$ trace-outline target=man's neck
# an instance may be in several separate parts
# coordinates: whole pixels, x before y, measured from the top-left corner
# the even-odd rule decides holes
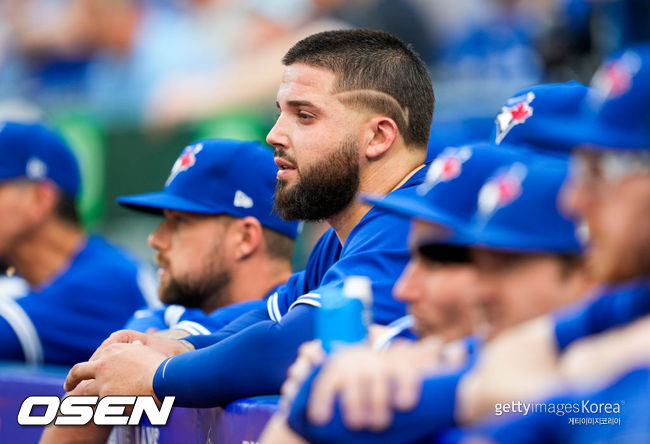
[[[66,223],[54,219],[46,222],[26,239],[21,241],[11,256],[11,261],[19,274],[32,286],[36,286],[50,279],[71,261],[74,255],[78,250],[80,244],[84,239],[84,235],[81,229]]]
[[[404,160],[391,162],[387,159],[379,164],[370,166],[361,174],[359,192],[383,195],[390,193],[403,185],[418,171],[424,167],[423,163],[427,152],[409,152]],[[329,223],[335,231],[342,246],[352,230],[372,207],[370,204],[360,202],[355,199],[342,211],[327,219]]]
[[[231,270],[231,280],[225,293],[226,297],[220,299],[220,304],[229,304],[240,303],[264,298],[272,289],[287,282],[292,273],[291,265],[289,261],[277,261],[264,258],[257,258],[252,261],[246,263],[241,266]],[[210,300],[200,308],[207,314],[208,314],[221,307],[216,305]],[[251,276],[256,277],[251,280]]]

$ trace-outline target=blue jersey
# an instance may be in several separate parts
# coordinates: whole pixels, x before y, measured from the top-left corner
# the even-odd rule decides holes
[[[139,265],[137,261],[99,237],[92,235],[65,268],[49,281],[31,289],[26,287],[26,293],[18,297],[0,293],[0,360],[23,360],[27,362],[68,365],[87,360],[104,339],[114,331],[120,329],[136,309],[146,304],[158,304],[155,279],[150,270]]]
[[[648,409],[650,402],[650,367],[640,367],[629,371],[617,381],[604,389],[592,392],[559,397],[539,402],[527,402],[529,414],[512,414],[502,420],[485,423],[470,429],[450,431],[433,441],[439,444],[452,444],[480,442],[489,442],[495,444],[576,444],[607,443],[650,443],[650,413]]]
[[[241,397],[278,393],[289,366],[295,360],[299,345],[314,338],[314,311],[320,304],[320,293],[323,289],[343,285],[344,280],[350,275],[366,275],[372,281],[374,321],[381,324],[387,324],[405,314],[405,306],[392,298],[392,288],[409,259],[407,240],[410,224],[409,220],[377,208],[373,207],[351,231],[343,247],[332,229],[324,234],[310,256],[306,269],[291,276],[287,283],[279,288],[276,296],[270,296],[266,310],[247,313],[213,335],[187,338],[199,351],[179,355],[163,362],[156,373],[153,386],[157,396],[176,395],[176,405],[198,407],[221,405]],[[425,177],[426,169],[422,168],[394,193],[413,195]]]
[[[336,287],[341,288],[346,277],[354,274],[368,276],[372,283],[374,323],[386,325],[400,317],[405,315],[405,305],[392,297],[392,289],[409,259],[409,254],[406,243],[410,225],[409,221],[400,216],[388,213],[374,206],[351,231],[342,247],[335,231],[331,228],[323,235],[314,248],[304,271],[293,276],[289,283],[279,290],[276,296],[271,297],[268,302],[268,315],[273,320],[278,321],[290,310],[301,304],[320,306],[320,293],[330,288]],[[425,169],[421,169],[401,188],[391,193],[409,195],[415,192],[415,187],[421,183],[424,177]]]
[[[191,335],[209,335],[222,329],[232,321],[251,311],[263,309],[267,306],[267,299],[276,292],[276,287],[262,299],[246,301],[222,307],[209,314],[198,308],[187,308],[180,305],[172,305],[159,308],[151,308],[138,310],[126,324],[125,329],[146,332],[151,329],[160,330],[176,329],[184,331]]]
[[[650,313],[650,280],[646,277],[633,280],[614,286],[603,288],[598,294],[596,298],[577,308],[573,307],[556,314],[554,319],[556,340],[561,351],[574,341],[583,337],[603,332],[611,328],[626,324]]]
[[[424,379],[420,401],[413,411],[406,413],[396,412],[392,425],[384,432],[377,434],[366,431],[352,431],[347,429],[343,423],[338,404],[333,420],[325,426],[315,426],[309,423],[306,417],[306,410],[311,387],[318,368],[302,387],[293,404],[288,424],[298,433],[311,442],[412,442],[427,436],[435,437],[446,428],[454,427],[455,392],[464,372],[471,368],[475,360],[470,359],[467,366],[455,375],[438,375]],[[554,315],[556,338],[561,352],[567,346],[578,339],[605,332],[609,329],[630,323],[650,312],[650,291],[647,278],[643,278],[603,289],[596,298],[578,307],[573,307]],[[558,440],[549,439],[538,441],[541,432],[526,425],[530,422],[540,429],[549,423],[549,417],[540,415],[530,419],[525,419],[509,428],[490,428],[490,437],[496,437],[498,442],[539,442],[593,442],[581,438],[570,441],[565,434]],[[471,358],[476,357],[478,342],[469,338],[467,343]],[[552,424],[547,430],[559,429]],[[638,400],[647,402],[647,397]],[[623,388],[631,386],[624,383]],[[631,411],[632,416],[638,413]],[[587,434],[582,436],[595,437]]]

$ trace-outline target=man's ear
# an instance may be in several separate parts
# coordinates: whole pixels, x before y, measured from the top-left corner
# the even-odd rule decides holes
[[[237,260],[243,260],[251,255],[260,248],[262,241],[263,233],[263,229],[259,220],[252,216],[248,216],[239,220],[233,226],[237,231],[237,240],[234,251],[236,261]]]
[[[398,137],[399,133],[397,125],[393,119],[385,116],[376,116],[369,121],[367,125],[368,140],[365,153],[368,160],[373,160],[381,156],[388,151]]]
[[[34,203],[30,207],[30,216],[34,222],[41,222],[54,212],[58,202],[60,193],[55,185],[48,181],[41,181],[43,182],[34,183],[31,189],[28,198]]]

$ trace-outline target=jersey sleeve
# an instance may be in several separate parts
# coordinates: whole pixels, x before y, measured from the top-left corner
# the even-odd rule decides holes
[[[610,328],[625,324],[650,313],[650,288],[646,281],[628,284],[614,289],[604,289],[596,299],[584,306],[560,313],[555,315],[555,335],[560,350],[564,349],[574,341],[587,336],[600,333]]]
[[[314,380],[323,367],[318,367],[302,387],[292,405],[288,420],[289,426],[297,433],[311,443],[352,442],[359,443],[407,443],[418,442],[447,428],[455,426],[454,413],[456,390],[463,373],[461,372],[439,375],[428,378],[423,382],[420,400],[413,410],[406,412],[395,412],[391,425],[384,432],[376,433],[366,430],[351,431],[347,428],[342,419],[340,403],[336,402],[333,418],[328,424],[321,426],[316,426],[310,423],[306,413],[309,396]]]
[[[219,330],[209,335],[196,335],[183,338],[192,344],[196,350],[211,346],[229,337],[234,335],[251,326],[259,322],[268,321],[269,319],[265,309],[248,311]]]
[[[151,329],[160,330],[164,330],[168,328],[164,320],[165,309],[140,309],[134,313],[132,317],[128,320],[124,327],[125,329],[138,331],[141,332],[146,332]]]
[[[161,399],[165,396],[176,396],[175,405],[186,407],[208,407],[222,405],[243,397],[279,393],[280,387],[286,377],[287,369],[296,358],[299,345],[313,338],[314,307],[302,305],[283,317],[280,322],[269,320],[258,322],[228,337],[213,345],[167,359],[159,367],[154,377],[153,388],[157,397]]]

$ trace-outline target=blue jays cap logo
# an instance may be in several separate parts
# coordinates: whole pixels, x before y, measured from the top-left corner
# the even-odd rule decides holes
[[[533,108],[530,104],[535,98],[534,92],[528,92],[527,94],[509,99],[502,108],[500,113],[496,117],[495,121],[497,128],[495,139],[495,143],[498,144],[502,141],[511,129],[517,125],[524,123],[527,119],[533,115]]]
[[[618,97],[626,93],[631,88],[634,75],[641,69],[641,59],[637,53],[631,50],[627,50],[619,58],[608,61],[597,71],[592,81],[592,87],[606,98],[613,98]]]
[[[496,174],[484,184],[479,192],[478,199],[478,212],[484,218],[490,218],[497,210],[510,204],[520,196],[522,191],[522,183],[527,174],[527,169],[524,164],[517,162],[505,170],[499,169]]]
[[[179,173],[187,170],[193,166],[196,162],[196,155],[202,150],[203,146],[202,144],[196,144],[185,147],[175,162],[173,166],[169,176],[165,183],[165,186],[168,186],[175,178]]]
[[[427,172],[424,183],[418,187],[418,192],[421,196],[427,193],[440,182],[447,182],[454,179],[460,175],[462,171],[462,164],[472,157],[472,152],[470,148],[465,146],[460,148],[448,147],[432,162]]]

